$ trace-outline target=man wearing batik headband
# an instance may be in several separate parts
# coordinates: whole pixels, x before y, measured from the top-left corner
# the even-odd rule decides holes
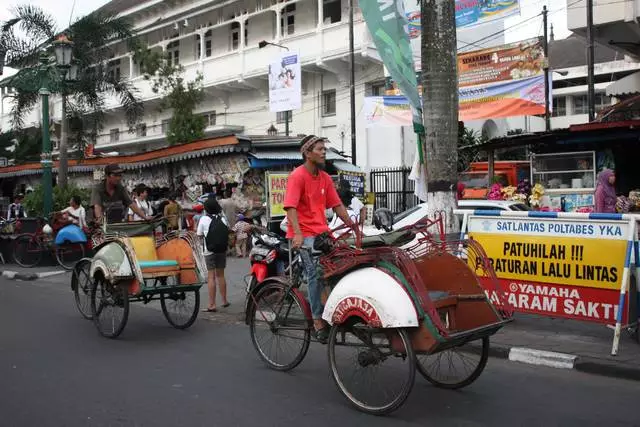
[[[292,247],[297,248],[302,246],[309,249],[300,251],[309,288],[309,297],[316,334],[319,341],[325,343],[328,337],[329,328],[322,318],[324,308],[321,299],[322,286],[319,280],[316,263],[312,259],[310,250],[314,247],[315,238],[319,235],[329,231],[325,214],[325,209],[332,208],[345,224],[354,225],[341,201],[331,178],[324,170],[326,155],[325,139],[311,135],[304,138],[301,142],[301,152],[304,160],[304,164],[295,169],[289,176],[285,195],[284,206],[288,218],[287,238],[292,240]]]

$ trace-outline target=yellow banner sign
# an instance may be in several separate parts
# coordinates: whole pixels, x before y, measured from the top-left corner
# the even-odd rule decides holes
[[[627,245],[625,240],[611,240],[570,237],[534,236],[529,235],[476,233],[471,232],[470,237],[479,242],[485,250],[498,278],[521,280],[555,284],[616,290],[620,289]],[[474,270],[478,261],[470,257],[469,262]]]
[[[266,172],[267,201],[270,217],[279,217],[287,215],[284,209],[284,200],[289,173],[282,173]]]

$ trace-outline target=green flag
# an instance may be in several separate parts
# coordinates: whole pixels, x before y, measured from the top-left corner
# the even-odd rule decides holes
[[[411,105],[413,118],[414,130],[420,135],[424,134],[421,99],[419,94],[412,51],[407,30],[408,23],[403,0],[369,0],[359,2],[366,23],[383,62],[389,73]],[[419,149],[421,158],[422,153]]]

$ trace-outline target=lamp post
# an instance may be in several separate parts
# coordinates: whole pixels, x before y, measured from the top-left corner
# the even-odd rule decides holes
[[[258,43],[259,50],[269,45],[275,46],[286,50],[289,51],[289,47],[275,43],[269,42],[265,40],[263,40]],[[284,110],[285,116],[285,134],[286,136],[290,136],[289,124],[290,120],[290,111],[289,110],[285,111]]]

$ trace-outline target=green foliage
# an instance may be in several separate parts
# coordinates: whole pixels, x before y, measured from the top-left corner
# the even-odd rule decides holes
[[[203,76],[199,73],[194,81],[186,82],[182,75],[184,70],[181,66],[170,65],[166,59],[160,52],[150,50],[140,44],[136,44],[134,52],[135,61],[141,64],[141,71],[145,79],[151,82],[153,92],[162,94],[163,98],[160,106],[160,110],[172,109],[172,116],[168,127],[167,138],[170,145],[186,143],[202,138],[206,127],[206,118],[193,113],[200,102],[204,99]]]
[[[15,149],[11,157],[14,159],[16,164],[19,164],[39,161],[42,150],[42,131],[39,127],[36,131],[19,131],[16,135],[16,139],[17,141]]]
[[[88,206],[90,195],[90,189],[82,188],[70,184],[64,187],[57,186],[53,188],[53,211],[55,212],[60,211],[68,206],[72,196],[78,196],[81,198],[83,206]],[[41,216],[43,213],[43,206],[44,192],[43,187],[40,185],[34,189],[34,191],[26,195],[24,202],[25,207],[30,216]]]
[[[0,157],[5,157],[9,159],[12,159],[14,155],[13,151],[8,149],[13,146],[15,142],[15,134],[11,131],[7,131],[9,132],[4,132],[0,133]]]
[[[468,170],[472,162],[479,161],[481,160],[481,154],[477,146],[486,142],[487,138],[472,130],[465,127],[459,130],[458,145],[458,161],[457,168],[459,173],[464,172]]]

